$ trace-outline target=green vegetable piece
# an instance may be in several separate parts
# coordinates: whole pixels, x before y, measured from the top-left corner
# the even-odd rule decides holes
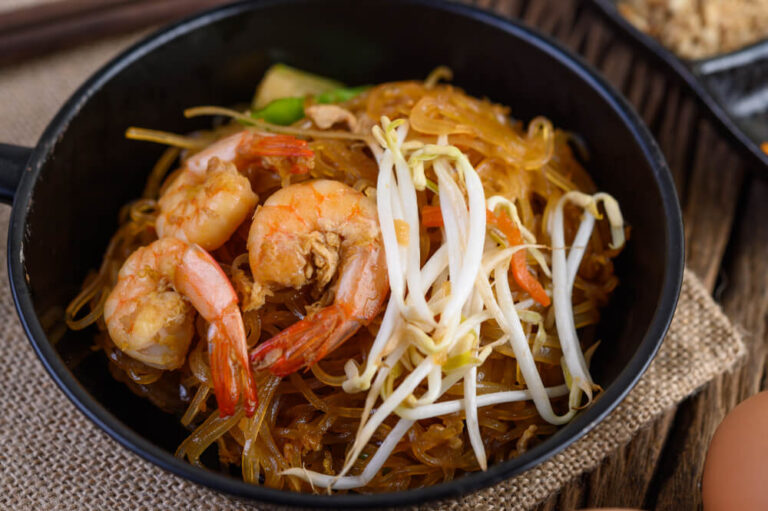
[[[315,98],[316,102],[320,104],[336,103],[348,101],[359,94],[369,89],[371,87],[366,85],[367,86],[361,86],[346,88],[340,88],[330,91],[318,94]]]
[[[257,119],[262,119],[270,123],[278,125],[290,125],[304,117],[304,99],[300,97],[287,97],[273,100],[260,110],[251,113],[251,116]]]
[[[258,88],[252,104],[254,110],[260,110],[276,99],[304,97],[310,95],[314,96],[337,89],[343,88],[344,84],[337,81],[293,68],[284,64],[275,64],[268,69]]]

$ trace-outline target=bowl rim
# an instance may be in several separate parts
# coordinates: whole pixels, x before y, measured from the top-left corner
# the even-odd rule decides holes
[[[48,339],[36,315],[24,268],[23,248],[26,220],[32,205],[30,199],[36,180],[55,147],[59,136],[77,115],[92,95],[122,70],[173,39],[228,17],[277,5],[319,3],[324,0],[244,0],[198,14],[155,32],[119,54],[93,74],[64,104],[50,123],[33,150],[14,199],[8,238],[8,273],[15,305],[23,327],[37,355],[58,386],[84,415],[125,448],[163,469],[183,478],[232,496],[287,506],[338,508],[402,506],[461,496],[496,484],[533,467],[557,454],[590,431],[611,412],[635,385],[653,359],[670,324],[682,284],[684,244],[681,213],[672,177],[659,148],[640,118],[627,101],[583,60],[547,36],[522,24],[474,7],[440,0],[377,0],[374,4],[385,5],[393,2],[446,12],[483,23],[534,46],[559,62],[595,90],[619,116],[636,141],[650,167],[661,196],[667,222],[665,233],[667,248],[660,298],[642,341],[627,365],[594,404],[554,435],[517,458],[491,466],[488,470],[471,473],[451,481],[424,488],[370,495],[347,494],[330,496],[270,489],[197,467],[175,457],[132,430],[106,409],[76,380]]]

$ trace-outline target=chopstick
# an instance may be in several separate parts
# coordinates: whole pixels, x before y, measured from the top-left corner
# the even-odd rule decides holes
[[[176,20],[204,9],[227,3],[232,0],[62,0],[0,14],[0,66],[51,52],[66,47],[128,32]]]

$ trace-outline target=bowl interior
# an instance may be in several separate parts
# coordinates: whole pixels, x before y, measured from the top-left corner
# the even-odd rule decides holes
[[[197,105],[229,105],[248,102],[265,69],[274,62],[282,62],[356,85],[425,77],[432,68],[445,63],[455,71],[455,83],[472,93],[510,106],[513,117],[526,121],[537,115],[546,115],[558,126],[582,135],[591,153],[587,166],[600,188],[616,196],[632,229],[629,244],[615,266],[621,282],[597,332],[603,342],[593,363],[595,380],[608,389],[625,384],[616,380],[640,347],[661,297],[670,244],[665,235],[668,221],[655,169],[645,148],[608,92],[595,88],[586,74],[524,29],[508,26],[505,30],[482,15],[461,15],[462,8],[440,8],[417,2],[361,2],[342,0],[330,2],[268,2],[230,7],[153,41],[151,51],[134,52],[127,65],[114,67],[72,119],[61,122],[62,129],[40,171],[28,208],[23,247],[23,263],[35,310],[48,333],[59,327],[63,308],[77,292],[85,274],[97,266],[116,224],[119,206],[140,195],[147,174],[164,148],[153,144],[126,140],[123,135],[128,126],[149,127],[183,133],[207,126],[210,119],[183,119],[182,109]],[[82,386],[111,414],[162,450],[172,453],[186,434],[175,417],[164,414],[111,378],[103,353],[89,351],[93,332],[67,332],[57,345],[60,356]],[[572,423],[531,453],[535,457],[579,433],[580,425]]]

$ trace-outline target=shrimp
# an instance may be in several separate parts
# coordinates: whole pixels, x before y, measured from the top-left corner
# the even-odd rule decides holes
[[[313,166],[314,154],[307,146],[307,142],[288,136],[272,136],[245,130],[219,140],[186,160],[183,167],[158,200],[160,211],[156,223],[158,237],[175,237],[198,245],[207,250],[214,250],[225,244],[236,230],[250,215],[257,203],[259,197],[253,191],[249,177],[265,170],[277,172],[282,176],[292,173],[303,173]]]
[[[180,172],[178,176],[168,187],[158,201],[160,212],[156,221],[156,228],[159,237],[173,237],[196,244],[207,250],[213,250],[222,246],[248,217],[255,207],[258,199],[256,194],[252,191],[249,180],[238,172],[234,164],[212,157],[209,162],[207,169],[200,172],[189,166]]]
[[[128,355],[150,366],[166,370],[174,370],[182,366],[194,334],[195,310],[209,323],[208,339],[212,378],[221,416],[231,415],[241,396],[246,415],[250,416],[255,410],[257,399],[248,357],[245,332],[236,294],[225,274],[213,258],[200,247],[175,238],[159,239],[137,250],[127,258],[119,273],[117,283],[106,300],[104,307],[104,317],[109,334],[117,347]]]
[[[200,173],[205,171],[211,159],[218,158],[225,162],[231,162],[235,164],[240,172],[245,172],[247,166],[254,164],[263,169],[279,172],[286,169],[292,173],[297,174],[305,173],[312,169],[314,153],[309,147],[307,142],[288,135],[272,135],[247,129],[221,139],[187,159],[184,165],[193,172]]]
[[[385,256],[375,201],[346,185],[332,180],[317,180],[292,185],[276,192],[255,212],[248,240],[249,261],[254,280],[251,306],[260,307],[268,295],[281,288],[292,287],[297,289],[313,281],[321,289],[337,275],[333,289],[335,299],[331,305],[318,309],[251,351],[251,361],[258,368],[268,367],[273,374],[283,376],[312,365],[353,335],[360,327],[368,324],[381,310],[389,288]]]

